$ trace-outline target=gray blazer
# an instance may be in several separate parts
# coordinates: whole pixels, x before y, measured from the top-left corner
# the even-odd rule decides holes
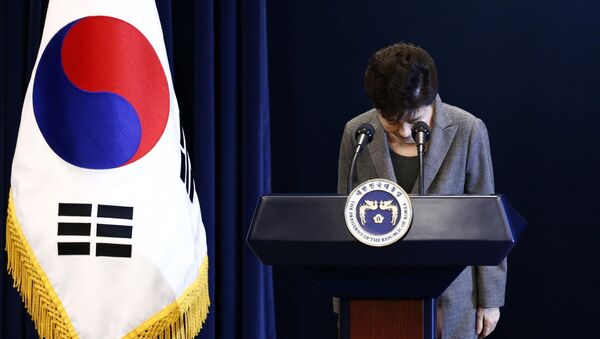
[[[430,138],[424,160],[425,171],[424,176],[425,190],[427,194],[447,195],[466,194],[494,194],[493,171],[487,129],[481,120],[460,108],[443,103],[438,95],[435,102],[435,109]],[[497,266],[467,267],[438,299],[438,321],[441,326],[443,338],[476,338],[475,325],[477,307],[502,307],[504,302],[507,265],[505,261]],[[354,133],[362,123],[371,123],[375,129],[373,141],[367,146],[357,160],[354,184],[377,178],[383,178],[396,182],[396,178],[389,153],[389,149],[385,131],[379,121],[376,110],[372,109],[354,118],[346,124],[341,143],[338,170],[338,193],[346,195],[348,173],[356,143]],[[410,193],[417,193],[419,177]]]

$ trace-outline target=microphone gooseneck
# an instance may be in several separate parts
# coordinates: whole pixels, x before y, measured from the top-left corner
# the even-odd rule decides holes
[[[419,186],[418,195],[425,195],[424,184],[424,164],[423,160],[424,156],[424,146],[428,141],[430,137],[430,129],[426,122],[421,121],[417,121],[413,126],[411,131],[413,139],[415,140],[419,159]]]
[[[364,123],[356,130],[355,135],[355,139],[357,143],[351,165],[349,173],[347,180],[347,194],[351,193],[353,188],[352,181],[354,174],[355,167],[358,156],[367,144],[368,144],[372,141],[375,134],[374,127],[368,123]]]

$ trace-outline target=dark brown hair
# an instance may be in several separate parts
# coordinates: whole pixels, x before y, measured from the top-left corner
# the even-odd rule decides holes
[[[399,42],[378,51],[371,56],[365,75],[365,85],[366,91],[375,108],[379,110],[384,118],[391,121],[401,121],[405,116],[414,114],[418,108],[432,104],[436,97],[438,90],[438,82],[436,68],[433,60],[429,54],[423,49],[408,43]]]

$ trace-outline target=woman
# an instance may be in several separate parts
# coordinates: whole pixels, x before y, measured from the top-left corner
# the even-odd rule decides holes
[[[357,161],[353,186],[370,179],[383,178],[397,182],[407,192],[416,193],[419,183],[417,150],[411,135],[411,127],[418,121],[425,121],[431,128],[431,138],[426,146],[424,182],[426,193],[440,195],[473,194],[494,194],[493,172],[487,130],[482,121],[464,110],[444,103],[438,95],[437,73],[433,60],[425,50],[408,43],[396,43],[377,52],[371,57],[365,76],[366,92],[375,107],[351,120],[346,124],[341,144],[338,172],[338,193],[347,194],[347,177],[356,143],[354,133],[362,123],[371,123],[375,129],[374,139],[365,149]],[[506,261],[497,266],[467,267],[437,300],[437,315],[438,337],[459,339],[485,337],[494,330],[500,315],[499,307],[503,306],[506,278]]]

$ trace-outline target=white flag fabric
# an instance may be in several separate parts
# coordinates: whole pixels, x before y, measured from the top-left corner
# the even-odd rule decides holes
[[[205,233],[178,110],[156,5],[153,0],[50,0],[39,53],[26,94],[12,170],[7,231],[8,268],[41,337],[52,338],[109,338],[132,337],[191,338],[199,332],[208,312],[208,263]]]

